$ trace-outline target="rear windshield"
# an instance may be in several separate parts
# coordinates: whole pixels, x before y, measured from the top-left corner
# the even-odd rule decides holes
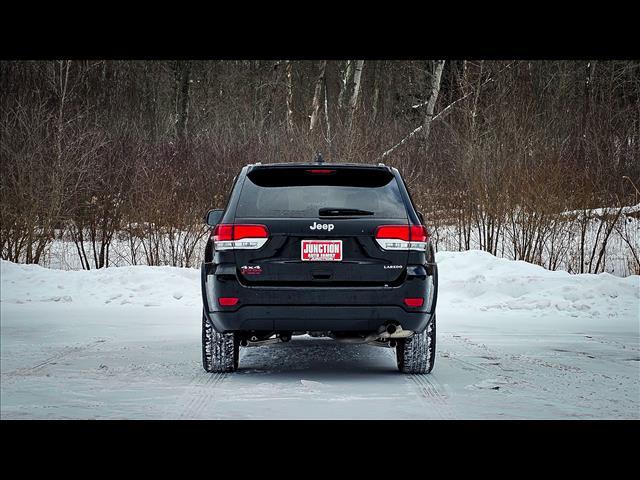
[[[236,217],[252,218],[257,217],[269,218],[280,217],[303,218],[318,217],[321,209],[336,209],[335,214],[349,216],[362,216],[395,219],[406,219],[406,210],[395,178],[389,171],[378,169],[346,169],[324,167],[316,169],[306,168],[264,168],[256,169],[249,173],[244,183],[236,212]]]

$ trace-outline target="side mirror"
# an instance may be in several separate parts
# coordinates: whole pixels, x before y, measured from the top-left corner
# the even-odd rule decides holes
[[[417,212],[417,214],[420,220],[421,224],[425,225],[424,224],[424,217],[422,213],[421,212]]]
[[[205,223],[210,226],[214,226],[218,224],[221,218],[224,211],[225,210],[219,209],[212,209],[207,212],[207,213],[205,217]]]

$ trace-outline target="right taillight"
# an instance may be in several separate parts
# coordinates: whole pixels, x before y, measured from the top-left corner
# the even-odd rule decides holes
[[[250,249],[257,249],[262,247],[267,241],[269,237],[269,232],[266,226],[262,225],[244,224],[218,224],[211,233],[211,237],[214,243],[214,249],[219,250]]]
[[[407,306],[416,308],[418,307],[422,307],[424,303],[424,298],[418,297],[416,298],[404,298],[404,302]]]
[[[386,250],[403,250],[426,251],[426,248],[429,236],[426,227],[422,225],[382,225],[377,228],[375,238],[380,247]]]

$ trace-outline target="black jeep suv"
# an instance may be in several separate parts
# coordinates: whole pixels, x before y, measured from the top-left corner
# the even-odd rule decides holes
[[[203,303],[202,338],[203,366],[208,373],[237,370],[240,346],[253,346],[290,340],[293,335],[327,336],[343,342],[371,344],[395,348],[399,371],[410,373],[429,373],[434,365],[436,336],[437,267],[429,234],[413,204],[406,186],[397,169],[382,165],[316,163],[318,164],[253,164],[244,167],[236,178],[226,208],[207,212],[207,223],[212,227],[201,270]]]

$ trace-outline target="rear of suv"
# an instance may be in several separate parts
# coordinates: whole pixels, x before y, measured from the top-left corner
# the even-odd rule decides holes
[[[340,164],[288,164],[246,165],[236,178],[225,209],[208,211],[207,223],[212,227],[201,269],[203,302],[202,341],[203,367],[208,372],[234,371],[238,366],[240,348],[288,341],[295,335],[326,336],[345,343],[366,343],[395,349],[399,371],[407,373],[429,373],[434,365],[436,334],[437,267],[429,234],[413,204],[406,186],[397,169],[382,165]]]

